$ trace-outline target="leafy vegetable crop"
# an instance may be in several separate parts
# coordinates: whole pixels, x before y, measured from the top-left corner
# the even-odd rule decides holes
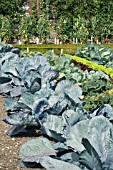
[[[113,128],[112,124],[113,120],[113,108],[109,104],[105,104],[89,112],[84,109],[84,102],[81,98],[83,93],[82,88],[74,84],[65,77],[60,79],[59,76],[59,72],[49,64],[44,56],[37,54],[33,57],[19,58],[20,55],[10,51],[5,52],[1,52],[0,75],[0,84],[1,94],[6,95],[5,105],[8,115],[2,120],[11,125],[10,129],[8,130],[8,134],[11,136],[17,135],[19,132],[28,131],[31,127],[35,129],[39,129],[43,137],[33,139],[23,144],[20,148],[19,154],[20,160],[19,165],[22,167],[33,167],[37,164],[41,164],[46,170],[60,170],[64,169],[66,170],[70,169],[75,170],[113,170]],[[87,71],[87,77],[89,76],[90,82],[94,79],[94,76],[100,77],[106,81],[109,81],[109,77],[102,72],[92,72],[88,75]],[[87,78],[86,77],[80,81],[84,80],[84,87],[87,89],[85,82]],[[8,45],[2,45],[5,49]],[[109,85],[105,88],[109,90]],[[86,74],[81,73],[82,76]],[[100,81],[99,77],[97,81]],[[79,80],[75,81],[79,83]],[[54,141],[52,143],[50,139]]]
[[[78,49],[75,55],[81,57],[85,58],[98,64],[99,64],[103,65],[107,67],[113,68],[113,63],[112,65],[113,61],[113,50],[111,48],[107,48],[97,45],[99,46],[91,45],[85,45],[85,46],[78,48]]]
[[[47,53],[46,56],[49,62],[50,62],[54,69],[55,69],[59,70],[61,77],[64,78],[64,77],[69,80],[73,82],[74,84],[78,84],[82,89],[83,93],[82,93],[84,100],[86,103],[84,106],[84,108],[88,111],[92,109],[100,106],[104,104],[109,103],[111,106],[112,104],[112,97],[110,94],[106,95],[102,94],[100,97],[100,94],[104,92],[105,91],[113,89],[113,84],[111,80],[108,75],[107,75],[101,71],[95,71],[91,70],[86,66],[85,66],[82,64],[74,61],[73,60],[72,62],[70,57],[66,55],[64,56],[59,56],[61,57],[54,55],[51,51]],[[101,96],[104,96],[102,101],[102,97]],[[74,62],[74,64],[72,63]],[[98,97],[98,101],[97,99]],[[99,95],[99,98],[98,96]]]

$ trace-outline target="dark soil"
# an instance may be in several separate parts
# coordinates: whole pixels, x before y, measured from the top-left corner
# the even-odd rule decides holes
[[[9,125],[8,125],[2,121],[3,117],[7,115],[7,114],[4,108],[4,96],[3,98],[0,94],[0,170],[36,170],[34,169],[38,170],[42,170],[42,168],[21,168],[17,166],[17,162],[19,161],[19,149],[22,143],[24,143],[29,140],[35,138],[36,138],[40,135],[38,133],[36,134],[28,134],[30,135],[25,134],[25,135],[23,134],[16,137],[11,137],[7,135],[7,132]]]
[[[80,66],[81,70],[84,71],[86,70],[90,72],[91,71],[93,70],[94,71],[93,69],[88,66],[76,61],[77,60],[72,60],[72,64],[73,62],[75,66]]]

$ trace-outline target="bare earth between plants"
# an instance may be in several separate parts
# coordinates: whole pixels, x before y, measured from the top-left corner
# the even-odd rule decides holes
[[[21,168],[17,166],[17,164],[19,160],[19,149],[22,143],[26,142],[27,141],[32,138],[36,138],[40,136],[39,135],[37,132],[37,134],[32,132],[28,134],[26,135],[28,136],[25,136],[26,134],[23,136],[21,135],[13,138],[12,136],[12,138],[7,135],[7,133],[8,125],[2,121],[3,117],[7,114],[4,108],[4,96],[3,98],[0,94],[0,170],[22,170],[27,169],[25,168]],[[37,170],[41,170],[44,168],[40,168],[36,167],[38,168],[27,168],[28,169],[26,170],[31,170],[35,169]]]

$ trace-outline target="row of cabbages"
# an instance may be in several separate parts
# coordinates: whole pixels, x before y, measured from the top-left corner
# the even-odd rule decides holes
[[[24,131],[28,133],[29,128],[39,129],[43,137],[31,140],[23,144],[20,149],[19,156],[21,158],[20,165],[22,167],[33,167],[39,162],[46,170],[60,170],[64,169],[79,170],[113,170],[113,127],[112,123],[113,119],[113,110],[110,105],[107,104],[95,110],[91,113],[86,112],[83,107],[84,103],[81,99],[82,90],[79,86],[75,85],[64,77],[60,79],[57,79],[59,75],[58,71],[53,70],[51,66],[44,56],[37,54],[32,57],[21,58],[20,55],[21,51],[12,47],[11,45],[0,44],[0,90],[1,94],[6,96],[5,105],[8,115],[2,120],[11,125],[10,129],[8,131],[8,135],[13,136]],[[50,139],[55,140],[51,143]]]

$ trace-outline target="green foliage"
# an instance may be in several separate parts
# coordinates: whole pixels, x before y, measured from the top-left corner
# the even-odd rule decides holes
[[[22,7],[25,2],[25,0],[11,0],[13,1],[5,0],[7,1],[1,0],[0,3],[0,14],[3,14],[4,16],[8,16],[8,15],[12,17],[10,18],[12,18],[17,15],[20,13],[18,12],[22,12]]]
[[[102,46],[86,45],[78,49],[75,55],[78,56],[85,58],[98,64],[99,64],[103,65],[107,67],[111,67],[112,68],[113,52],[113,50],[110,48],[105,48]]]
[[[0,14],[7,18],[8,18],[9,22],[11,26],[11,27],[8,28],[8,31],[11,32],[12,32],[12,34],[10,38],[10,40],[15,38],[18,34],[18,28],[20,23],[21,17],[25,14],[25,10],[23,6],[24,6],[25,2],[25,0],[11,0],[13,1],[5,0],[7,1],[1,0],[0,3]],[[7,23],[6,26],[7,28]]]
[[[112,21],[113,21],[112,15],[113,11],[113,4],[112,0],[108,1],[102,0],[103,1],[98,0],[94,1],[94,0],[89,1],[87,0],[79,0],[75,2],[74,0],[66,1],[57,0],[55,1],[51,0],[49,1],[41,0],[40,2],[42,10],[44,13],[49,15],[49,18],[54,20],[56,24],[56,29],[58,36],[60,33],[60,39],[65,41],[66,39],[70,40],[71,37],[80,37],[80,41],[84,43],[87,39],[93,37],[95,40],[95,36],[97,36],[100,42],[104,43],[104,39],[110,35],[112,35],[113,33]],[[46,10],[47,8],[48,6],[48,10]]]
[[[113,33],[113,20],[112,16],[113,10],[113,4],[112,0],[107,1],[103,0],[90,0],[92,1],[84,0],[78,0],[76,3],[74,0],[66,1],[57,0],[55,1],[51,0],[47,1],[43,0],[40,0],[40,7],[42,12],[40,16],[38,14],[40,9],[37,6],[37,1],[35,0],[30,1],[26,0],[13,0],[10,2],[9,0],[3,1],[5,0],[1,0],[0,3],[0,15],[2,15],[9,20],[9,24],[12,27],[8,27],[8,32],[11,32],[10,37],[10,41],[13,41],[13,39],[18,37],[18,31],[19,27],[21,28],[24,23],[24,29],[26,26],[26,29],[28,36],[32,36],[38,34],[39,38],[41,39],[43,43],[46,43],[46,41],[49,37],[50,27],[50,25],[53,26],[56,31],[58,36],[60,35],[59,39],[63,41],[63,42],[67,42],[72,41],[72,38],[78,38],[78,42],[82,42],[83,43],[88,42],[86,41],[92,37],[93,37],[95,43],[98,38],[100,42],[104,43],[105,39],[110,37],[111,40]],[[31,18],[29,22],[27,22],[29,19],[27,19],[25,12],[26,12],[25,5],[29,5],[31,13],[28,17]],[[24,37],[23,32],[20,31],[20,35],[21,33]],[[29,23],[31,23],[31,19],[32,21],[32,27]],[[7,35],[5,35],[5,38],[7,38]],[[22,18],[26,19],[24,20],[24,22]]]
[[[88,66],[94,70],[99,71],[100,70],[107,74],[112,78],[113,76],[113,69],[111,68],[107,68],[102,65],[99,65],[93,62],[77,56],[71,56],[72,59],[85,65]]]
[[[59,70],[60,74],[60,77],[64,77],[74,83],[78,83],[82,88],[83,92],[83,98],[86,104],[85,103],[84,108],[88,111],[98,106],[108,103],[111,105],[112,105],[112,95],[108,95],[103,93],[105,91],[111,91],[112,88],[113,90],[113,84],[110,79],[108,75],[105,74],[101,71],[92,71],[88,72],[87,70],[83,72],[80,67],[80,66],[75,65],[71,62],[71,58],[68,56],[62,57],[64,56],[56,56],[51,53],[47,53],[46,56],[49,62],[50,62],[54,69],[55,69]],[[102,97],[103,95],[103,99],[102,101]]]
[[[28,132],[29,129],[39,129],[42,135],[47,137],[42,137],[37,139],[33,139],[23,144],[20,149],[19,154],[21,167],[34,167],[39,163],[46,169],[62,170],[63,168],[66,170],[70,169],[75,170],[113,170],[113,128],[112,124],[113,120],[113,109],[109,104],[105,104],[95,109],[94,108],[88,113],[84,108],[84,102],[81,98],[82,94],[82,88],[77,85],[74,85],[71,81],[67,80],[63,76],[63,79],[58,79],[59,73],[55,70],[52,67],[45,57],[38,53],[34,53],[33,57],[29,57],[21,58],[21,50],[8,45],[0,44],[0,91],[9,97],[5,101],[5,107],[9,114],[2,120],[11,125],[11,127],[8,131],[8,135],[12,136],[16,135],[20,132]],[[108,76],[102,72],[93,72],[87,73],[87,77],[83,84],[84,91],[90,89],[91,93],[91,88],[87,86],[90,84],[94,90],[96,85],[96,92],[105,88],[107,89],[111,88],[110,80]],[[69,74],[74,70],[78,72],[80,68],[78,66],[75,70],[73,65],[69,62],[72,60],[68,57],[53,60],[50,53],[46,54],[52,65],[60,70],[65,71],[64,67],[71,66],[71,72],[69,69]],[[18,93],[19,88],[21,88],[20,93]],[[54,142],[50,142],[51,138]],[[61,59],[61,65],[59,64]]]
[[[22,17],[20,22],[19,31],[18,35],[21,35],[21,39],[22,41],[25,40],[27,42],[29,42],[30,37],[32,40],[32,38],[37,31],[36,27],[37,23],[37,19],[32,16],[28,15],[26,15]]]
[[[82,83],[83,94],[84,96],[84,100],[86,103],[84,106],[84,108],[88,111],[89,111],[93,108],[96,108],[101,106],[102,105],[106,104],[106,103],[111,105],[112,107],[112,97],[113,95],[109,93],[111,92],[112,94],[113,84],[109,79],[108,81],[105,77],[101,76],[97,75],[99,76],[97,76],[93,75],[95,76],[91,76],[93,77],[87,80]]]
[[[72,36],[72,32],[70,32],[70,29],[73,29],[73,26],[70,18],[67,18],[63,17],[59,19],[55,27],[55,31],[56,30],[58,35],[57,35],[59,39],[63,41],[64,42],[71,40]]]
[[[45,15],[41,15],[38,21],[37,26],[37,31],[38,37],[41,41],[42,40],[43,43],[46,43],[46,41],[50,36],[50,30],[49,30],[51,26],[50,22],[48,21]]]
[[[99,75],[94,74],[93,76],[92,74],[92,77],[86,80],[82,83],[82,88],[84,93],[83,93],[86,97],[86,95],[91,96],[95,96],[103,92],[104,91],[111,90],[113,88],[113,84],[109,81],[111,80],[107,80],[106,77],[102,76],[101,74]]]
[[[111,93],[103,93],[102,91],[102,93],[92,96],[87,96],[89,95],[85,96],[85,101],[87,102],[85,106],[84,107],[87,111],[93,109],[91,108],[96,108],[101,106],[102,105],[106,104],[107,103],[111,105],[113,108],[112,100],[113,102],[113,94]]]
[[[89,21],[84,19],[82,16],[82,19],[79,15],[78,17],[73,19],[73,35],[72,36],[76,37],[80,42],[85,43],[86,43],[86,42],[91,35],[90,34],[88,26],[89,28]]]
[[[36,162],[40,161],[40,158],[44,156],[52,155],[56,155],[55,151],[52,145],[48,139],[46,138],[41,138],[37,139],[33,139],[29,141],[21,146],[19,154],[21,159],[24,161],[22,162],[34,162],[38,161]],[[42,145],[42,149],[41,147]]]
[[[73,44],[69,44],[71,45],[65,44],[66,45],[62,44],[61,45],[51,44],[26,44],[22,45],[24,44],[21,45],[17,44],[13,44],[14,47],[16,47],[20,48],[25,52],[27,49],[28,46],[30,52],[42,52],[40,53],[44,54],[50,50],[54,50],[54,53],[57,54],[61,54],[61,49],[63,49],[63,53],[74,55],[75,53],[76,50],[77,52],[77,48],[83,46],[80,44],[77,45]]]
[[[9,18],[2,15],[0,15],[0,37],[1,41],[7,42],[12,36],[11,26],[10,19]]]
[[[35,54],[34,57],[19,58],[19,54],[12,47],[7,50],[7,53],[3,53],[3,49],[1,47],[1,54],[0,81],[0,92],[10,97],[6,101],[6,109],[10,110],[10,115],[5,117],[4,121],[14,126],[14,129],[9,130],[9,135],[13,135],[21,131],[20,127],[31,126],[35,126],[39,124],[42,125],[41,119],[45,116],[45,112],[50,115],[54,113],[58,115],[67,110],[73,110],[77,108],[74,108],[72,102],[76,105],[81,107],[82,103],[80,99],[79,99],[82,93],[81,88],[73,85],[70,81],[66,80],[59,81],[58,83],[53,81],[59,76],[57,71],[53,70],[49,63],[47,62],[45,57],[39,54]],[[76,95],[72,93],[76,90]],[[16,100],[12,99],[17,96]],[[24,115],[24,120],[23,118]]]
[[[24,51],[28,50],[27,49],[28,46],[30,52],[40,52],[44,54],[49,50],[54,50],[55,55],[56,54],[60,54],[61,53],[61,49],[63,49],[63,53],[66,54],[74,55],[75,53],[76,51],[77,53],[78,48],[84,46],[81,44],[62,44],[58,45],[54,44],[23,44],[21,45],[17,44],[13,44],[14,47],[16,47],[20,48]],[[111,44],[103,44],[102,46],[105,48],[111,48],[111,50],[113,49],[113,45]],[[74,59],[74,56],[73,57]],[[81,60],[82,62],[82,59]]]
[[[50,51],[44,55],[46,56],[48,61],[49,61],[51,65],[54,69],[59,71],[61,73],[60,75],[61,77],[65,76],[66,78],[67,79],[73,81],[75,84],[75,82],[79,82],[83,79],[83,75],[82,74],[79,66],[75,66],[71,61],[71,58],[69,56],[65,56],[65,57],[61,55],[62,56],[57,56],[53,53]]]

